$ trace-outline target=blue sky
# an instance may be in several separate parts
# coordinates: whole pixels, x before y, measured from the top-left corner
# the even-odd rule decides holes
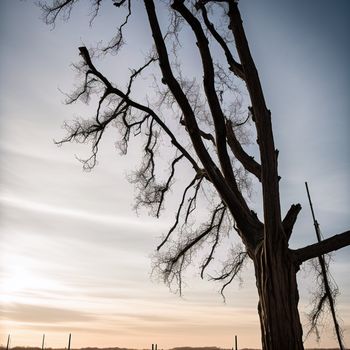
[[[138,217],[132,209],[134,192],[125,175],[135,168],[139,156],[137,144],[131,148],[128,157],[120,157],[114,146],[116,140],[112,129],[100,149],[99,165],[90,173],[83,172],[74,155],[86,154],[87,148],[80,145],[67,145],[58,149],[52,141],[64,135],[61,124],[75,116],[91,113],[91,108],[81,104],[68,107],[62,104],[64,97],[59,90],[70,91],[76,80],[70,65],[78,59],[78,48],[83,43],[89,46],[102,39],[107,42],[115,25],[115,8],[108,3],[91,29],[88,25],[89,10],[81,1],[68,23],[59,22],[53,31],[39,20],[40,10],[30,1],[3,0],[0,5],[1,80],[0,85],[0,247],[1,251],[0,284],[2,309],[0,315],[0,343],[4,344],[8,332],[13,335],[12,345],[39,345],[42,333],[47,333],[47,346],[65,346],[68,332],[73,332],[73,346],[123,346],[145,348],[156,341],[163,348],[185,345],[215,345],[228,348],[232,346],[233,335],[238,334],[242,346],[259,347],[259,328],[256,310],[257,297],[251,267],[246,268],[243,285],[234,284],[228,293],[227,304],[223,304],[215,284],[200,280],[195,270],[189,271],[184,299],[171,294],[165,286],[150,280],[151,263],[150,257],[172,217],[174,201],[169,202],[170,211],[158,222],[142,213]],[[350,54],[348,42],[350,5],[348,1],[241,1],[240,6],[247,33],[273,119],[276,146],[280,151],[279,161],[282,207],[285,212],[292,203],[301,203],[303,207],[291,244],[294,248],[314,242],[314,233],[303,182],[309,181],[317,217],[325,238],[349,228],[349,189],[350,72],[348,65]],[[123,51],[116,66],[116,56],[110,57],[100,64],[113,79],[119,81],[127,72],[122,66],[137,64],[147,50],[149,32],[142,27],[143,9],[141,5],[137,7],[137,23],[130,34],[129,48]],[[344,322],[346,345],[350,344],[350,282],[348,277],[350,248],[336,253],[332,266],[332,272],[341,292],[337,307]],[[307,309],[311,285],[306,270],[300,273],[301,315]],[[330,327],[328,327],[319,346],[336,346]],[[310,338],[305,345],[314,346],[314,339]],[[194,66],[192,55],[188,60]]]

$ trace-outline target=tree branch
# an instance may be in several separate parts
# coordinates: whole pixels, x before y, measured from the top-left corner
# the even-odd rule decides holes
[[[238,200],[242,202],[243,206],[244,199],[240,196],[227,150],[226,139],[225,119],[223,114],[215,88],[215,77],[214,68],[208,44],[208,41],[198,20],[188,9],[184,4],[184,0],[174,0],[172,7],[182,15],[193,31],[196,37],[202,63],[204,75],[203,80],[204,89],[214,123],[216,140],[217,152],[223,174],[228,181],[236,195]]]
[[[293,204],[289,210],[288,211],[282,223],[282,224],[288,241],[290,239],[294,225],[297,219],[297,217],[302,208],[300,204]]]
[[[225,179],[211,157],[203,143],[199,128],[194,114],[190,104],[187,98],[173,74],[170,64],[167,49],[161,31],[155,9],[153,0],[146,0],[145,4],[151,29],[158,55],[160,66],[164,79],[182,111],[184,116],[186,125],[194,148],[206,171],[209,178],[212,182],[223,200],[230,210],[240,228],[244,234],[243,240],[248,246],[253,247],[257,244],[257,240],[260,235],[262,229],[262,225],[258,219],[252,214],[247,205],[238,200],[237,195],[227,183]]]
[[[128,0],[127,9],[128,7],[128,12],[126,16],[125,17],[124,21],[118,28],[117,34],[115,35],[109,43],[108,46],[104,47],[102,50],[103,53],[106,53],[111,50],[111,51],[118,52],[119,49],[123,46],[124,42],[123,29],[128,23],[128,21],[131,15],[131,0]],[[115,6],[119,8],[120,7],[124,4],[126,0],[120,0],[122,1],[117,1],[113,3],[114,5]]]
[[[51,5],[47,5],[45,2],[39,1],[38,4],[41,8],[43,12],[43,18],[46,24],[53,25],[54,27],[57,17],[61,14],[64,20],[65,20],[69,19],[72,9],[77,0],[53,0]]]
[[[175,164],[184,157],[182,153],[181,155],[173,160],[171,166],[171,172],[166,183],[162,189],[161,190],[161,196],[158,207],[156,215],[156,217],[159,217],[162,206],[164,199],[165,195],[168,191],[170,188],[171,183],[175,174]]]
[[[346,231],[341,233],[317,243],[295,250],[291,250],[295,263],[299,265],[308,260],[331,252],[350,245],[350,231]]]
[[[221,225],[222,221],[222,216],[217,218],[220,212],[225,211],[225,205],[221,204],[217,205],[211,215],[210,222],[204,225],[199,231],[194,233],[194,237],[189,237],[185,242],[181,242],[176,249],[171,255],[167,254],[160,262],[161,264],[165,265],[162,270],[162,274],[164,274],[165,280],[169,280],[169,276],[173,274],[174,268],[182,258],[186,257],[186,254],[195,246],[201,241],[205,238],[216,228]]]
[[[193,195],[193,196],[188,199],[188,203],[185,217],[184,222],[184,224],[187,224],[188,222],[189,217],[196,208],[197,206],[197,199],[198,193],[204,179],[204,176],[200,177],[199,176],[199,180],[195,187],[195,191]],[[198,179],[198,176],[197,177]]]
[[[268,239],[265,243],[269,250],[273,251],[273,245],[281,239],[280,235],[281,231],[281,215],[279,191],[279,180],[277,168],[277,150],[275,150],[271,119],[271,112],[267,109],[264,96],[259,77],[254,61],[251,55],[248,43],[242,23],[242,19],[236,1],[228,1],[229,6],[230,28],[234,36],[237,50],[244,71],[246,84],[250,97],[252,105],[255,124],[257,132],[261,163],[261,178],[264,203],[264,215],[265,233],[269,233]]]
[[[176,213],[175,222],[168,232],[164,239],[162,241],[157,247],[157,251],[159,251],[162,247],[168,240],[170,236],[177,226],[178,226],[181,212],[183,207],[186,196],[188,191],[195,183],[198,179],[198,177],[196,176],[185,189],[183,193],[181,201],[179,205]],[[198,189],[203,178],[200,178],[198,183],[196,187],[196,192],[197,194]]]
[[[207,140],[212,142],[215,147],[216,144],[215,140],[212,134],[204,132],[203,130],[199,129],[199,130],[201,137]],[[183,118],[182,120],[181,118],[180,123],[181,125],[185,126],[186,130],[186,124]]]
[[[206,26],[212,35],[218,43],[222,48],[225,54],[227,61],[229,65],[229,69],[237,76],[243,80],[245,80],[245,76],[241,65],[235,60],[230,51],[226,43],[219,33],[216,30],[214,26],[210,21],[208,17],[208,14],[203,1],[198,1],[196,4],[196,8],[201,10],[204,22]]]
[[[128,95],[124,93],[120,90],[112,85],[107,78],[100,73],[95,67],[92,62],[88,51],[85,46],[79,48],[80,53],[91,72],[103,82],[108,90],[115,94],[121,98],[129,105],[152,116],[153,118],[158,124],[165,132],[170,138],[173,145],[189,160],[196,172],[200,171],[200,168],[195,161],[188,152],[177,140],[174,134],[170,130],[167,126],[153,110],[148,107],[138,103],[130,99]],[[150,64],[147,61],[146,65]]]
[[[221,288],[220,292],[222,296],[224,301],[226,300],[224,292],[227,286],[230,285],[235,278],[240,273],[244,266],[244,264],[249,254],[245,251],[240,250],[237,254],[237,252],[233,250],[231,255],[233,255],[231,261],[226,265],[224,267],[220,275],[215,277],[211,277],[211,280],[216,281],[223,281],[224,283]]]
[[[217,225],[216,230],[214,242],[212,245],[212,246],[211,250],[209,254],[206,258],[201,267],[201,278],[203,279],[205,270],[213,259],[214,259],[214,253],[218,245],[220,236],[220,232],[224,217],[226,213],[226,206],[222,211],[219,221]]]
[[[235,157],[241,162],[245,169],[254,175],[261,181],[261,168],[260,164],[255,161],[253,157],[249,156],[244,150],[239,142],[236,137],[233,128],[232,123],[229,119],[226,123],[227,137],[227,141]]]

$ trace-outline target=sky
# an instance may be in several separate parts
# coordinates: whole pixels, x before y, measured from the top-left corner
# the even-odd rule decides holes
[[[236,333],[241,347],[260,347],[260,331],[257,313],[257,295],[251,266],[247,266],[242,283],[236,282],[228,289],[226,304],[220,296],[218,284],[200,279],[196,270],[189,270],[183,297],[170,293],[167,287],[151,278],[151,256],[161,236],[171,225],[175,199],[169,198],[170,210],[157,220],[142,212],[137,215],[133,209],[134,188],[125,177],[135,168],[140,157],[136,143],[124,158],[115,149],[116,129],[109,131],[100,149],[98,166],[92,172],[84,172],[75,157],[87,154],[88,146],[72,144],[57,148],[53,141],[65,135],[60,125],[76,116],[90,114],[94,109],[80,103],[73,106],[65,106],[62,91],[71,91],[77,80],[71,64],[78,61],[78,47],[83,44],[89,47],[101,40],[107,42],[116,26],[116,9],[108,1],[93,26],[89,26],[89,9],[84,2],[79,3],[67,24],[59,21],[54,29],[40,21],[41,12],[32,1],[2,0],[0,4],[0,169],[0,344],[5,344],[9,333],[12,337],[11,345],[39,346],[44,332],[47,347],[66,347],[69,332],[73,334],[72,347],[95,346],[111,346],[147,348],[154,342],[161,348],[180,346],[217,346],[231,348]],[[312,221],[303,182],[308,180],[318,221],[325,238],[349,229],[350,142],[348,135],[350,128],[350,69],[350,49],[348,44],[350,3],[346,0],[326,1],[322,0],[294,1],[242,1],[240,6],[247,34],[263,85],[267,102],[272,114],[276,145],[279,150],[279,170],[281,177],[281,204],[284,213],[292,203],[300,203],[303,207],[291,241],[292,249],[315,242]],[[150,34],[143,24],[144,8],[138,3],[128,45],[121,55],[108,57],[100,64],[112,80],[122,79],[127,73],[126,67],[138,64],[137,58],[147,52]],[[350,310],[349,247],[333,255],[331,271],[341,293],[337,303],[346,345],[350,346]],[[310,307],[310,293],[313,283],[306,266],[299,274],[301,322],[306,323],[305,314]],[[328,318],[319,345],[312,336],[305,341],[305,347],[336,347],[336,341]],[[197,69],[190,51],[187,58],[191,69]],[[184,44],[190,47],[191,37]]]

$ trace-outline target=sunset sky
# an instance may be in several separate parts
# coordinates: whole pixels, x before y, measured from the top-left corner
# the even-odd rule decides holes
[[[92,172],[84,172],[75,156],[87,155],[88,146],[76,145],[55,146],[53,140],[65,136],[61,126],[65,120],[91,113],[94,109],[81,103],[65,107],[62,91],[69,92],[77,81],[71,64],[78,61],[78,47],[83,44],[89,47],[102,40],[107,43],[117,25],[117,9],[108,1],[90,28],[88,1],[81,1],[66,24],[59,20],[54,30],[40,21],[41,11],[32,1],[0,0],[0,241],[0,345],[5,345],[8,333],[12,335],[11,346],[40,346],[43,332],[48,347],[64,347],[71,332],[73,347],[110,346],[145,348],[156,342],[160,349],[178,346],[207,346],[232,347],[234,335],[238,334],[240,347],[260,347],[260,331],[257,312],[257,295],[252,267],[247,265],[242,284],[238,281],[227,290],[226,305],[219,294],[220,285],[200,279],[197,269],[188,272],[183,298],[171,293],[165,285],[151,278],[151,257],[160,238],[173,222],[175,197],[169,199],[170,210],[157,221],[142,211],[138,216],[133,209],[134,189],[125,176],[136,167],[139,155],[137,143],[124,158],[115,149],[116,129],[109,131],[100,149],[98,166]],[[350,75],[349,62],[350,0],[240,1],[240,6],[247,34],[263,85],[268,105],[272,112],[275,142],[279,151],[279,172],[281,176],[281,197],[283,214],[293,202],[303,206],[291,243],[292,249],[316,242],[303,181],[309,182],[317,217],[325,238],[349,229],[350,194]],[[141,2],[137,2],[128,45],[119,57],[109,57],[101,64],[106,74],[116,81],[128,71],[124,67],[132,66],[148,49],[151,36],[143,21],[144,9]],[[341,291],[337,304],[346,345],[350,346],[350,247],[334,254],[330,270]],[[305,312],[310,309],[310,292],[313,286],[307,265],[299,274],[301,320],[306,323]],[[313,335],[305,341],[306,347],[336,347],[329,318],[318,346]],[[192,38],[182,44],[190,46]],[[259,206],[251,206],[260,213]]]

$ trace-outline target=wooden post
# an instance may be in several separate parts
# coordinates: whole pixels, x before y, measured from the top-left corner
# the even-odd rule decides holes
[[[323,277],[323,281],[325,286],[325,291],[328,299],[332,317],[333,319],[336,334],[340,349],[340,350],[344,350],[345,348],[342,342],[342,337],[340,327],[336,317],[335,307],[330,285],[328,279],[327,270],[323,255],[318,257],[318,259],[320,264]],[[316,234],[318,242],[321,242],[321,235],[320,231],[319,224],[316,219],[314,211],[308,186],[307,182],[305,182],[306,189],[309,202],[311,210],[313,220]]]
[[[238,350],[237,343],[237,335],[235,335],[235,350]]]
[[[43,334],[42,342],[42,346],[41,349],[44,350],[45,338],[45,334]]]
[[[10,335],[9,333],[7,341],[7,345],[6,350],[9,350],[10,344]]]
[[[71,334],[69,334],[69,339],[68,346],[68,350],[70,350],[71,342]]]

